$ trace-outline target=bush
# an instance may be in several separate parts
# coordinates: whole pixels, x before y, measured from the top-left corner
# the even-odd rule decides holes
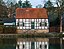
[[[9,34],[15,34],[16,32],[16,27],[4,27],[4,33]]]
[[[0,33],[3,33],[3,25],[0,25]]]

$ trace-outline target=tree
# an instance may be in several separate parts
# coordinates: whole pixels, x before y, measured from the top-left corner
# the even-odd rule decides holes
[[[49,27],[53,27],[54,28],[53,31],[55,32],[59,32],[60,30],[59,26],[60,28],[60,20],[59,16],[58,7],[54,7],[54,6],[50,0],[48,0],[44,5],[45,8],[47,8],[48,12],[49,23]],[[56,29],[57,28],[59,29]]]
[[[49,0],[44,4],[45,9],[46,8],[53,7],[53,5],[51,1]]]
[[[64,7],[64,0],[56,0],[56,3],[58,7]]]
[[[2,4],[3,0],[0,0],[0,4]]]
[[[15,9],[19,7],[18,3],[15,4]]]
[[[22,1],[20,0],[18,1],[18,5],[21,9],[22,5]]]
[[[64,9],[64,0],[57,0],[56,2],[58,9],[57,9],[59,20],[60,18],[60,32],[64,31],[64,25],[63,24],[64,22],[61,21],[64,21],[63,19]],[[62,27],[63,27],[63,28],[62,29]]]
[[[49,17],[49,23],[51,19],[51,21],[54,21],[56,19],[53,19],[54,17],[54,9],[53,11],[54,7],[51,1],[49,0],[44,4],[44,8],[47,8]]]
[[[27,0],[22,3],[22,1],[20,0],[18,2],[19,7],[22,8],[31,8],[32,6],[30,2],[28,1]]]
[[[40,4],[39,4],[35,7],[38,8],[42,8],[44,7]]]
[[[5,2],[7,7],[9,8],[11,5],[12,2],[14,6],[16,4],[16,0],[5,0],[7,1],[4,0],[4,2]]]
[[[2,0],[0,0],[0,18],[1,18],[5,17],[3,18],[7,17],[7,13],[8,15],[7,11],[7,7],[5,6],[5,2]],[[5,8],[5,9],[4,10],[4,8]]]
[[[22,3],[22,8],[31,8],[32,6],[30,2],[28,1],[24,1],[23,5]]]

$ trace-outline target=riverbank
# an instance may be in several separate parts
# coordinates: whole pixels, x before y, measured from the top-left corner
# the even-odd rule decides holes
[[[54,37],[62,38],[64,35],[61,33],[39,33],[35,34],[37,33],[32,34],[24,33],[22,34],[0,34],[0,38],[36,38],[34,37],[40,38],[38,37],[43,38],[51,38],[49,37],[56,38]]]

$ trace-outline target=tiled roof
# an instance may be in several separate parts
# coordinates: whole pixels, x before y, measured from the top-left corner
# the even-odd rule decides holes
[[[48,18],[47,14],[47,10],[44,8],[17,8],[16,11],[16,18],[37,18],[35,19],[40,18]]]

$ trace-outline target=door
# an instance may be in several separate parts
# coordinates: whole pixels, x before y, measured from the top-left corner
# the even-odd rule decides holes
[[[35,25],[35,23],[33,22],[31,22],[31,29],[34,29]]]

